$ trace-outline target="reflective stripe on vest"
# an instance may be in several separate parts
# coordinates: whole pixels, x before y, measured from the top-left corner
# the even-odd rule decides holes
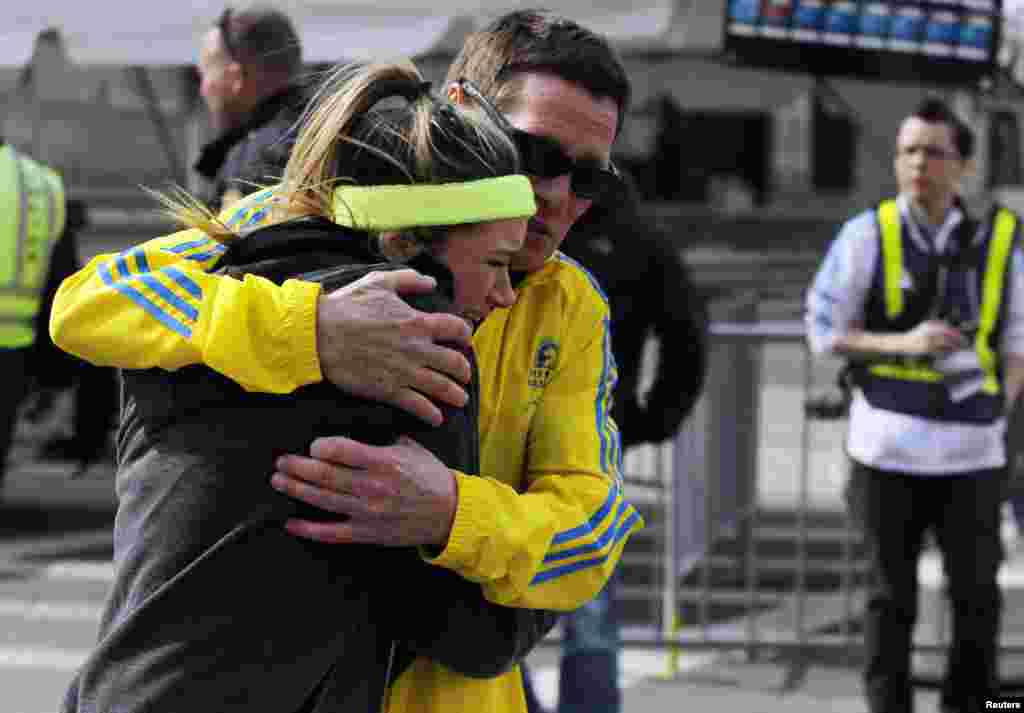
[[[998,321],[1004,290],[1005,275],[1017,222],[1015,215],[1001,207],[996,213],[983,281],[978,330],[975,339],[975,347],[985,378],[982,392],[996,396],[1000,390],[997,357],[988,343]],[[902,222],[897,202],[893,200],[882,201],[877,212],[881,235],[886,317],[896,319],[903,311],[903,292],[900,284],[904,270],[902,244]],[[943,381],[943,374],[921,363],[908,360],[902,362],[876,363],[870,367],[870,372],[878,376],[902,380],[935,383]]]
[[[64,228],[65,214],[65,198],[62,179],[49,168],[17,152],[7,144],[0,147],[0,347],[15,348],[30,345],[34,339],[33,321],[39,309],[52,249]]]
[[[898,205],[895,200],[882,201],[878,209],[878,219],[881,230],[884,277],[885,306],[886,316],[891,320],[895,319],[903,312],[903,294],[901,286],[903,267],[901,228],[901,218]]]
[[[1002,302],[1006,269],[1012,247],[1017,221],[1015,216],[1010,211],[1001,208],[996,215],[982,289],[982,300],[979,323],[975,344],[982,368],[986,376],[983,391],[991,396],[999,393],[999,384],[997,372],[997,358],[990,345],[989,338],[995,328]]]

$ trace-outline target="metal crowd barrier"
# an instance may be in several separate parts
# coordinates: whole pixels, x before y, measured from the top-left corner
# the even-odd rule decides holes
[[[672,441],[654,449],[654,470],[664,506],[647,526],[662,530],[659,557],[660,609],[650,633],[625,632],[624,646],[666,647],[673,651],[738,650],[752,657],[769,652],[803,661],[836,654],[851,660],[863,650],[859,623],[866,601],[867,561],[860,556],[861,536],[847,513],[841,493],[835,493],[839,506],[823,511],[812,503],[810,487],[813,430],[819,427],[804,406],[815,387],[815,361],[806,345],[803,324],[796,321],[757,321],[757,304],[749,299],[738,299],[725,307],[727,319],[716,318],[711,327],[712,351],[707,388],[692,417]],[[788,416],[767,411],[766,388],[778,388],[761,377],[765,350],[783,345],[794,346],[789,377],[796,375],[797,420],[790,423],[796,447],[789,462],[798,481],[788,519],[780,519],[778,510],[762,505],[759,498],[767,474],[760,472],[763,426]],[[919,622],[914,645],[915,656],[944,653],[948,645],[948,608],[941,584],[919,602]],[[836,586],[815,592],[808,587],[812,562],[831,574]],[[789,537],[791,557],[764,555],[766,537]],[[1024,655],[1024,637],[1002,634],[1000,655]],[[934,685],[936,676],[918,675],[917,685]],[[714,616],[714,607],[734,610],[734,616]],[[789,560],[793,570],[786,573],[784,560]],[[1015,689],[1020,681],[1003,682]],[[691,614],[679,620],[683,609]]]

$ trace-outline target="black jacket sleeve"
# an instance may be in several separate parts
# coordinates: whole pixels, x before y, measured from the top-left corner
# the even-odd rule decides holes
[[[657,372],[640,420],[644,427],[637,429],[646,441],[657,442],[672,436],[692,410],[702,391],[706,379],[708,356],[708,335],[706,306],[679,251],[664,237],[656,233],[643,236],[651,252],[649,280],[661,288],[651,293],[655,297],[647,307],[660,345],[657,362]]]
[[[473,678],[490,678],[508,672],[530,652],[554,626],[560,616],[557,612],[506,607],[489,602],[484,597],[479,585],[462,578],[453,572],[423,562],[423,567],[411,577],[407,591],[410,598],[409,606],[420,610],[413,615],[419,617],[408,629],[399,655],[427,657],[462,675]],[[430,591],[429,599],[434,603],[430,608],[419,609],[421,598]]]

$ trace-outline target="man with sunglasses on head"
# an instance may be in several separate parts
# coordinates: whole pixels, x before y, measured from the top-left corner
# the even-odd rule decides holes
[[[606,40],[564,18],[539,10],[506,14],[469,38],[452,66],[446,90],[454,100],[473,105],[505,124],[522,152],[524,172],[530,174],[539,211],[529,223],[525,246],[510,262],[518,277],[516,305],[495,311],[473,334],[481,385],[481,478],[454,472],[417,444],[405,438],[388,447],[371,447],[339,436],[317,440],[308,455],[283,456],[271,481],[276,489],[337,516],[327,521],[290,521],[286,526],[294,535],[327,543],[420,546],[424,559],[480,584],[482,597],[505,606],[571,611],[593,598],[608,581],[628,537],[643,521],[623,495],[620,434],[610,415],[616,378],[606,298],[589,273],[557,250],[570,227],[596,200],[615,201],[620,181],[608,158],[628,104],[630,87],[622,64]],[[59,345],[89,360],[128,368],[179,367],[200,361],[256,391],[286,391],[325,379],[359,395],[380,396],[365,389],[392,363],[368,359],[357,349],[364,334],[392,328],[393,320],[361,285],[323,296],[316,285],[288,282],[281,286],[210,276],[185,250],[176,270],[211,286],[185,298],[196,313],[194,333],[187,337],[165,328],[119,291],[132,276],[100,288],[94,275],[103,267],[94,261],[62,288],[51,329]],[[489,679],[470,679],[422,657],[414,661],[392,684],[386,710],[407,713],[461,711],[522,713],[526,710],[519,667]],[[363,330],[338,334],[322,316],[329,301]],[[393,403],[436,421],[426,395],[411,390]],[[262,216],[244,202],[225,217],[236,226],[257,225]],[[433,372],[425,382],[449,399],[455,391],[437,387],[442,378]],[[111,325],[121,317],[134,320],[134,332]],[[355,379],[334,379],[337,373],[355,374]]]
[[[952,609],[952,645],[941,695],[943,713],[979,712],[998,692],[997,643],[1001,602],[997,573],[1003,554],[999,528],[1006,462],[1004,440],[1006,417],[1024,383],[1024,256],[1019,245],[1019,218],[997,205],[980,219],[971,216],[957,194],[973,153],[973,131],[941,100],[928,99],[902,122],[897,137],[894,166],[900,194],[845,223],[807,294],[807,331],[813,352],[847,357],[854,392],[850,410],[847,449],[851,462],[849,493],[851,509],[863,527],[872,562],[873,580],[865,616],[866,665],[863,677],[870,712],[913,711],[910,658],[918,599],[918,562],[926,530],[933,531],[942,554]]]
[[[280,176],[293,138],[289,134],[304,109],[305,97],[298,78],[302,70],[301,48],[298,36],[289,18],[278,10],[268,7],[248,6],[237,10],[228,7],[204,36],[197,65],[201,94],[208,109],[211,123],[218,136],[203,147],[194,168],[208,183],[202,199],[214,209],[230,204],[253,190],[255,185],[270,183]]]

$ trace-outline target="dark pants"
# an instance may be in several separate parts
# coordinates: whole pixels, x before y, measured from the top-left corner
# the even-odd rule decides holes
[[[942,554],[952,611],[952,642],[940,699],[945,711],[982,711],[985,699],[998,693],[997,646],[1001,600],[996,575],[1004,554],[1000,536],[1000,508],[1004,485],[1004,468],[953,476],[922,476],[883,471],[852,462],[849,497],[854,516],[862,525],[872,561],[873,579],[865,617],[866,668],[863,674],[871,713],[909,713],[914,709],[910,678],[910,658],[918,595],[917,568],[926,530],[932,529]]]
[[[29,389],[28,361],[29,349],[10,349],[0,348],[0,371],[4,384],[3,395],[0,401],[0,482],[2,482],[6,464],[13,440],[19,408]]]
[[[119,417],[119,401],[120,397],[117,370],[104,367],[98,367],[83,361],[78,361],[76,365],[77,379],[74,396],[73,425],[73,437],[84,445],[94,447],[99,451],[103,450]]]

